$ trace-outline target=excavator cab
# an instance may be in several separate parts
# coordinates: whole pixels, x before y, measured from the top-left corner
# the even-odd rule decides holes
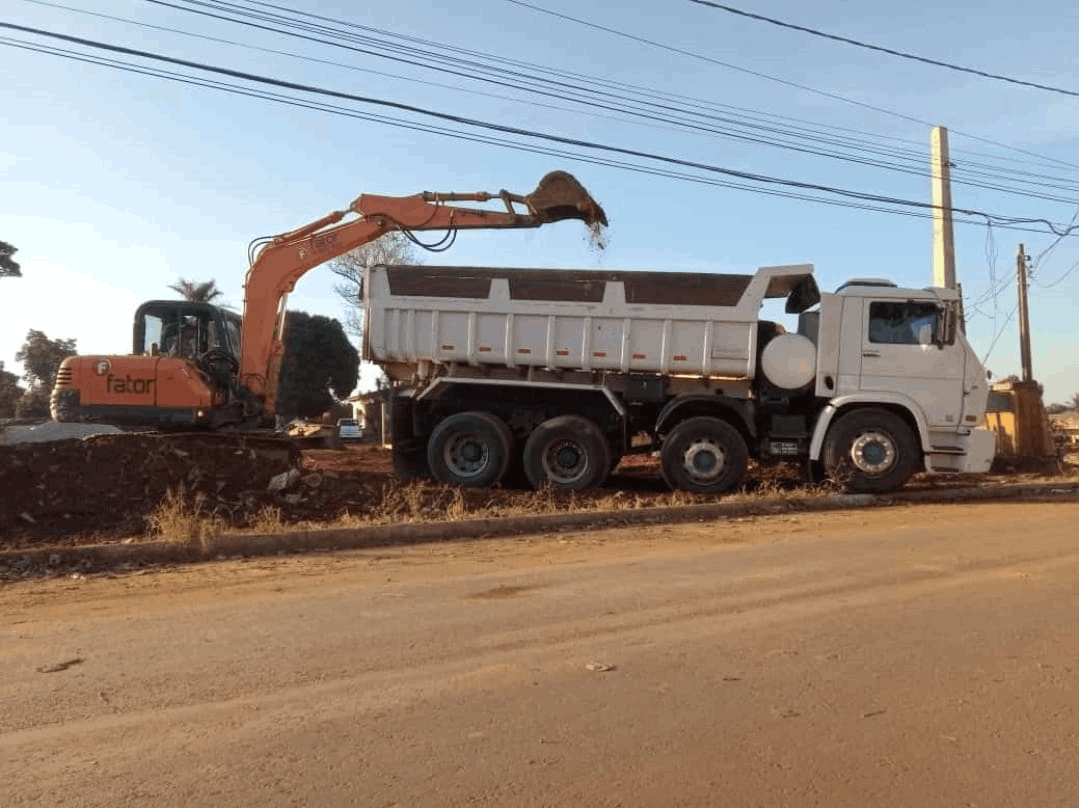
[[[207,303],[187,301],[158,301],[146,302],[136,311],[133,338],[133,354],[138,355],[180,357],[196,361],[211,351],[219,351],[238,359],[240,352],[240,318],[238,314],[224,310]]]

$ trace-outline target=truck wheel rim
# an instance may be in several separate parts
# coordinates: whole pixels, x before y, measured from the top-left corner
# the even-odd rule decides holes
[[[850,455],[853,463],[860,471],[870,474],[879,474],[886,471],[894,464],[897,454],[895,445],[891,436],[879,431],[873,431],[860,434],[851,445]]]
[[[549,480],[558,484],[570,484],[579,480],[587,471],[589,467],[587,451],[576,441],[568,440],[553,441],[544,453],[543,458],[543,465],[545,474]]]
[[[726,464],[726,454],[719,445],[712,441],[702,439],[696,441],[688,446],[683,456],[683,466],[688,476],[696,482],[707,483],[715,480],[722,474]]]
[[[456,475],[465,478],[477,476],[483,472],[489,463],[490,453],[489,448],[483,440],[474,434],[461,434],[455,436],[447,443],[444,455],[447,466],[453,470]]]

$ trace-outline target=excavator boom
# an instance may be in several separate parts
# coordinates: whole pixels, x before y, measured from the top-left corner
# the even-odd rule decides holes
[[[608,223],[603,209],[570,173],[557,171],[545,175],[531,194],[519,195],[507,191],[463,193],[424,192],[410,196],[395,197],[364,194],[353,201],[347,210],[333,212],[316,221],[268,240],[255,257],[246,275],[240,382],[262,401],[262,414],[269,418],[275,411],[279,373],[283,348],[281,340],[285,297],[308,270],[370,242],[391,231],[533,228],[568,219],[579,219],[595,232]],[[454,202],[486,202],[501,199],[506,210],[496,210],[455,206]],[[358,218],[344,221],[351,214]]]

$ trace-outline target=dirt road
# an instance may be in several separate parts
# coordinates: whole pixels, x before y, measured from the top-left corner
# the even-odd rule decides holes
[[[890,509],[393,549],[301,558],[225,562],[138,574],[11,584],[0,589],[0,776],[5,806],[568,806],[1072,806],[1079,802],[1079,505],[998,504]]]

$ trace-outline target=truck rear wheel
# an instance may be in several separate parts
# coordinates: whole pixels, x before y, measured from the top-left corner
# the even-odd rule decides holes
[[[512,437],[507,425],[497,417],[484,412],[475,411],[453,414],[443,419],[433,431],[428,442],[427,459],[432,475],[439,481],[470,487],[489,487],[500,480],[508,467],[512,448]]]
[[[546,483],[556,489],[574,491],[596,486],[602,483],[610,469],[611,451],[606,438],[595,423],[584,417],[568,415],[553,418],[537,426],[526,442],[523,454],[524,471],[532,486],[537,489]]]
[[[878,408],[857,409],[842,416],[830,428],[824,443],[822,454],[824,467],[830,478],[843,485],[848,491],[862,493],[882,493],[897,489],[904,485],[918,468],[920,454],[915,435],[903,419],[891,412]]]
[[[661,467],[664,478],[670,487],[690,492],[707,494],[727,492],[742,481],[748,466],[748,451],[744,440],[739,432],[727,422],[713,417],[702,416],[688,419],[675,427],[663,442],[661,454]]]

